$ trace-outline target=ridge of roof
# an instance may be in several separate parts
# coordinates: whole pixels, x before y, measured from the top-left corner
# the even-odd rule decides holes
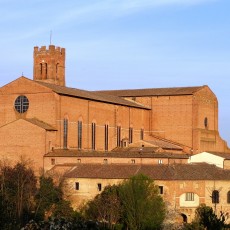
[[[127,179],[135,175],[140,173],[148,176],[154,180],[230,180],[230,170],[220,169],[214,165],[210,165],[205,163],[200,163],[196,164],[183,164],[161,165],[149,165],[127,164],[78,164],[64,175],[67,178],[91,178],[114,179]]]
[[[125,106],[138,108],[143,109],[147,109],[149,110],[150,108],[139,103],[121,98],[117,96],[113,95],[102,94],[102,93],[84,90],[62,86],[57,85],[39,81],[35,81],[38,83],[51,89],[58,94],[75,97],[93,100],[96,101],[108,103],[112,104],[116,104]]]
[[[144,147],[142,151],[138,150],[134,151],[128,151],[130,152],[124,151],[119,151],[119,149],[111,151],[102,152],[94,151],[89,151],[77,150],[71,149],[73,150],[59,149],[55,149],[50,152],[47,153],[43,156],[48,157],[103,157],[110,158],[108,157],[117,158],[160,158],[158,157],[165,158],[171,158],[188,159],[190,155],[186,154],[177,153],[159,152],[154,152],[153,148]]]
[[[109,94],[118,96],[123,97],[128,96],[126,97],[139,96],[163,96],[182,95],[192,95],[204,87],[206,87],[206,85],[201,86],[183,87],[178,87],[158,88],[151,88],[137,89],[133,89],[113,90],[107,90],[93,91],[96,92],[105,94]]]
[[[9,125],[20,120],[22,120],[28,122],[41,128],[49,131],[56,131],[58,130],[49,124],[37,119],[38,118],[20,118],[15,120],[14,120],[8,123],[1,126],[2,127]]]
[[[229,160],[230,158],[230,152],[221,152],[209,151],[205,151],[205,153],[212,154],[216,156],[217,156],[227,159],[225,160]],[[203,153],[198,153],[194,155],[202,154]]]

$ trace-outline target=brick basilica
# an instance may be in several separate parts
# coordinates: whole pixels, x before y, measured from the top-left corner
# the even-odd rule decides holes
[[[34,75],[32,80],[22,76],[10,83],[1,87],[0,94],[2,106],[0,112],[0,151],[1,157],[15,160],[22,155],[33,159],[36,167],[44,167],[44,157],[47,153],[57,150],[76,150],[76,152],[109,152],[115,149],[120,152],[119,148],[138,147],[148,147],[157,148],[159,152],[171,150],[171,152],[193,154],[205,151],[229,152],[229,150],[225,141],[219,136],[218,125],[218,102],[215,95],[208,86],[167,88],[159,88],[124,90],[94,91],[86,91],[65,86],[65,49],[51,45],[47,47],[34,47]]]
[[[31,159],[36,172],[48,172],[57,171],[66,173],[67,186],[71,187],[73,196],[71,202],[75,208],[82,202],[93,197],[101,191],[105,185],[117,183],[139,172],[144,172],[152,178],[159,184],[160,192],[183,218],[184,222],[192,219],[195,208],[201,203],[213,204],[210,195],[213,191],[219,193],[222,189],[220,204],[215,203],[215,207],[228,210],[230,206],[230,192],[228,187],[230,175],[230,171],[222,168],[230,168],[230,150],[224,140],[220,137],[218,129],[218,102],[216,96],[207,85],[192,87],[158,88],[124,90],[90,91],[67,87],[65,83],[65,48],[50,46],[34,47],[34,66],[33,80],[22,76],[0,88],[0,155],[1,159],[16,163],[21,157]],[[211,160],[213,165],[218,162],[217,168],[203,164],[187,164],[192,162],[194,156],[194,162]],[[212,174],[208,175],[211,169]]]

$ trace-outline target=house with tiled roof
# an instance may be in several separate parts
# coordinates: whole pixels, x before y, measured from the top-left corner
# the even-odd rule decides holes
[[[213,164],[217,166],[218,167],[226,169],[230,169],[230,155],[229,153],[221,152],[202,152],[200,153],[196,153],[198,154],[191,155],[188,162],[193,163],[198,163],[205,162],[203,163]]]
[[[187,164],[191,156],[188,154],[168,152],[161,148],[157,147],[128,147],[126,148],[117,148],[112,151],[94,151],[72,150],[67,150],[59,149],[53,150],[44,155],[44,170],[47,171],[52,170],[53,167],[62,165],[67,163],[78,164],[80,163],[85,164],[97,163],[100,164],[120,164],[153,165],[159,164],[160,165],[165,165],[179,163]]]
[[[91,199],[101,192],[105,186],[122,183],[122,181],[128,179],[132,176],[139,174],[143,174],[149,176],[159,188],[159,192],[163,197],[169,208],[173,209],[177,214],[177,220],[180,216],[186,222],[190,222],[194,217],[196,208],[203,203],[213,208],[218,215],[221,211],[225,213],[227,221],[229,221],[230,198],[230,189],[229,185],[230,177],[230,170],[221,169],[213,165],[202,163],[198,163],[194,164],[179,164],[161,165],[113,164],[78,164],[67,170],[65,176],[65,194],[71,202],[73,207],[77,208]],[[64,167],[60,165],[53,170],[58,170],[58,167]]]

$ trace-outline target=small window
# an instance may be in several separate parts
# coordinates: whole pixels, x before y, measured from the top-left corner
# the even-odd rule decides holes
[[[131,163],[134,164],[135,164],[135,159],[131,159]]]
[[[81,159],[77,159],[77,162],[80,163],[81,163]]]
[[[104,159],[103,162],[105,164],[109,163],[108,162],[108,159]]]
[[[219,191],[215,190],[212,192],[212,203],[216,204],[219,203]]]
[[[230,191],[228,191],[227,196],[227,203],[230,203]]]
[[[163,164],[163,160],[161,159],[159,159],[158,162],[158,164]]]
[[[194,201],[194,193],[190,192],[189,192],[185,194],[185,201]]]
[[[27,97],[23,95],[21,95],[17,97],[14,104],[15,108],[18,113],[23,113],[27,111],[29,107],[29,101]]]
[[[55,159],[53,157],[51,160],[51,165],[55,165]]]
[[[122,146],[125,147],[129,146],[128,145],[127,141],[124,141]]]
[[[75,190],[79,190],[80,188],[79,182],[75,182]]]
[[[97,184],[98,191],[101,191],[102,189],[102,184],[100,183]]]
[[[163,194],[163,186],[159,186],[159,194]]]

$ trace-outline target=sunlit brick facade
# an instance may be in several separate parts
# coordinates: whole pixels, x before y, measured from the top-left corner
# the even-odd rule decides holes
[[[44,155],[55,149],[72,149],[82,151],[108,152],[118,147],[125,148],[141,141],[153,141],[157,139],[169,144],[176,146],[177,150],[172,146],[167,149],[184,153],[191,154],[203,151],[228,151],[227,144],[220,138],[218,130],[218,107],[217,98],[208,86],[158,89],[149,89],[114,91],[102,91],[94,92],[65,87],[65,49],[51,45],[47,48],[43,46],[34,48],[34,76],[33,81],[23,76],[0,88],[0,99],[1,103],[0,114],[0,154],[2,158],[17,161],[22,156],[32,159],[36,168],[44,168]],[[160,147],[155,141],[151,146]],[[162,152],[166,147],[160,146]]]

